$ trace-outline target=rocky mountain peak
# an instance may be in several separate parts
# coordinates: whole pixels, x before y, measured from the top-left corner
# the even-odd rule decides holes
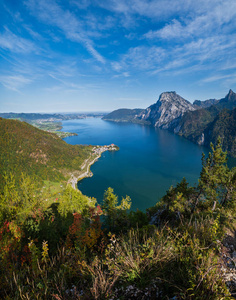
[[[192,106],[192,104],[190,102],[183,98],[174,91],[170,91],[172,92],[164,92],[160,95],[158,100],[157,103],[158,105],[158,102],[170,102],[174,105],[188,106]]]
[[[233,89],[230,89],[228,95],[227,93],[226,98],[230,99],[231,98],[236,96],[236,94],[231,90]]]
[[[166,101],[173,100],[175,99],[177,94],[176,93],[175,91],[170,91],[172,92],[164,92],[160,94],[158,101]]]
[[[176,119],[180,117],[187,111],[191,110],[195,110],[194,106],[191,103],[180,96],[175,92],[163,92],[159,97],[158,101],[154,104],[149,107],[143,112],[140,114],[139,119],[148,121],[156,127],[168,128],[172,122]]]
[[[218,102],[217,106],[219,109],[224,109],[224,108],[232,110],[233,109],[236,107],[236,93],[235,93],[230,89],[228,94],[225,97],[225,98],[220,99],[219,104]]]

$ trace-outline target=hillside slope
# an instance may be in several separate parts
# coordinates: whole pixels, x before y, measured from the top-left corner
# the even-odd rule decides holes
[[[236,154],[236,108],[232,110],[222,110],[217,116],[214,121],[209,124],[202,134],[202,145],[209,147],[211,142],[215,145],[218,137],[220,137],[222,142],[222,146],[225,151],[227,151],[229,155],[235,156]]]
[[[236,156],[236,149],[235,145],[236,133],[236,116],[235,112],[236,106],[236,95],[231,89],[228,94],[223,98],[217,101],[216,104],[206,108],[202,108],[191,112],[190,111],[185,113],[178,123],[171,127],[170,130],[179,135],[183,136],[188,139],[195,143],[209,147],[211,142],[215,145],[219,136],[222,141],[222,146],[223,150],[228,152],[231,156]]]
[[[135,122],[135,120],[136,116],[137,116],[145,110],[141,109],[127,109],[123,108],[125,109],[119,109],[112,112],[108,114],[102,118],[104,120],[118,122]]]
[[[202,101],[200,100],[195,100],[193,103],[193,104],[195,107],[196,108],[206,108],[216,104],[220,101],[216,99],[209,99],[207,100]]]
[[[186,138],[196,143],[198,138],[206,128],[215,118],[218,115],[219,111],[214,105],[211,106],[205,109],[204,108],[193,111],[186,112],[176,125],[169,128],[169,129],[175,133],[185,137]]]
[[[36,176],[38,180],[48,180],[55,181],[67,179],[69,173],[73,170],[79,169],[83,161],[90,155],[92,147],[88,146],[74,145],[70,145],[63,141],[55,134],[43,131],[32,126],[27,123],[15,120],[9,120],[0,118],[0,163],[1,167],[0,174],[0,182],[2,182],[2,177],[6,171],[9,175],[9,172],[14,173],[16,180],[16,182],[22,172],[28,175],[32,175]]]

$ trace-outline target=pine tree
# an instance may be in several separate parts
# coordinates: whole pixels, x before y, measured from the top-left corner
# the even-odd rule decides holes
[[[200,176],[198,189],[199,188],[200,193],[199,194],[200,198],[207,206],[213,210],[219,205],[225,206],[229,201],[235,200],[235,184],[236,178],[235,171],[228,168],[227,163],[227,153],[222,150],[220,137],[217,142],[215,147],[211,144],[212,151],[206,159],[204,154],[202,160],[202,170]]]

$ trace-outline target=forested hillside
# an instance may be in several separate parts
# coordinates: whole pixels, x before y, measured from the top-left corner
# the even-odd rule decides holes
[[[179,127],[171,129],[176,133],[198,144],[203,145],[210,148],[211,141],[215,146],[217,141],[218,137],[220,137],[222,142],[222,146],[224,150],[228,152],[228,154],[235,157],[236,153],[236,109],[230,110],[224,109],[220,111],[218,110],[217,106],[212,106],[206,109],[201,109],[191,112],[187,112],[182,118],[179,123]]]
[[[78,170],[85,159],[89,157],[92,147],[79,145],[70,145],[63,141],[55,134],[40,130],[32,126],[27,123],[15,120],[9,120],[0,118],[0,163],[1,167],[0,172],[0,186],[3,182],[3,177],[5,173],[13,173],[17,182],[18,182],[22,172],[33,177],[38,181],[48,180],[51,181],[63,181],[68,180],[70,172],[74,170]],[[2,185],[0,191],[3,188]]]
[[[205,109],[204,108],[193,111],[189,111],[185,113],[179,122],[179,123],[177,127],[173,126],[170,130],[192,141],[197,143],[198,139],[200,139],[202,134],[209,124],[214,121],[219,112],[219,111],[215,106],[211,106]]]
[[[235,156],[236,150],[236,108],[232,110],[228,110],[226,109],[222,110],[214,120],[214,121],[210,123],[204,131],[204,135],[206,140],[207,141],[203,144],[209,147],[210,145],[210,141],[215,144],[216,144],[218,137],[220,137],[222,142],[222,146],[224,150],[226,150],[229,155]]]
[[[215,104],[210,106],[206,108],[202,108],[191,112],[186,112],[177,125],[169,129],[176,133],[198,144],[210,147],[211,141],[215,146],[219,136],[222,142],[222,146],[225,151],[227,150],[228,154],[235,157],[236,155],[236,116],[235,112],[236,108],[236,95],[231,89],[226,97],[219,100],[215,102]]]
[[[136,121],[135,117],[141,113],[142,113],[143,109],[118,109],[104,116],[103,119],[105,120],[117,122],[134,122]]]

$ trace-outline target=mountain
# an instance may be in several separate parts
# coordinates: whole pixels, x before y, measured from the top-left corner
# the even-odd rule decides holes
[[[118,109],[108,114],[102,118],[104,120],[118,122],[135,122],[137,116],[141,114],[144,110],[145,109]]]
[[[230,88],[228,95],[227,93],[226,97],[219,100],[219,103],[216,104],[217,108],[221,109],[225,109],[224,108],[232,110],[233,109],[236,107],[236,93],[234,93]]]
[[[105,115],[106,114],[101,112],[95,113],[67,113],[56,114],[32,113],[15,113],[12,112],[8,113],[0,113],[0,117],[8,119],[17,119],[30,123],[33,121],[39,120],[50,121],[58,121],[76,119],[83,119],[87,117],[100,117]]]
[[[191,103],[180,96],[174,92],[163,92],[160,96],[157,102],[146,109],[119,109],[114,111],[103,117],[103,120],[118,122],[128,122],[144,124],[152,125],[159,128],[167,129],[172,126],[172,123],[175,123],[177,119],[181,117],[187,111],[192,111],[196,109]]]
[[[216,118],[210,123],[208,125],[203,132],[201,138],[198,142],[198,143],[203,145],[209,147],[211,142],[215,145],[219,136],[221,138],[222,148],[229,154],[236,157],[236,108],[232,109],[234,110],[229,110],[223,109],[225,110],[220,111]]]
[[[235,138],[236,126],[235,110],[236,108],[236,95],[231,89],[228,94],[223,98],[215,102],[216,104],[206,108],[203,108],[193,111],[186,112],[176,125],[172,126],[169,130],[188,139],[197,144],[207,146],[205,147],[210,147],[210,143],[216,144],[218,136],[221,136],[222,146],[225,152],[227,150],[230,155],[236,156]]]
[[[164,129],[168,129],[172,124],[173,122],[175,123],[177,119],[183,116],[186,111],[194,111],[195,109],[193,105],[188,101],[183,98],[174,92],[163,92],[160,96],[157,102],[150,106],[137,117],[137,119],[144,121],[150,122],[154,127],[159,127]]]
[[[190,140],[195,143],[209,147],[211,142],[216,143],[218,135],[221,137],[223,145],[223,149],[228,151],[231,156],[236,156],[235,141],[235,112],[233,111],[236,107],[236,95],[231,89],[229,92],[223,99],[210,99],[203,101],[195,100],[193,105],[175,92],[165,92],[161,94],[157,102],[146,109],[142,111],[126,109],[117,110],[104,117],[105,120],[120,122],[129,122],[147,124],[164,129],[167,129]],[[222,121],[224,116],[228,122],[228,123]],[[230,111],[224,111],[225,109]]]
[[[182,118],[178,120],[178,123],[174,124],[169,129],[169,130],[190,140],[194,142],[196,142],[196,140],[202,133],[210,122],[212,122],[219,112],[219,109],[215,106],[213,105],[205,109],[204,108],[195,110],[196,111],[189,111],[184,114]]]
[[[72,171],[79,170],[81,165],[85,159],[89,157],[93,147],[88,146],[74,145],[69,145],[55,134],[40,130],[27,123],[16,120],[11,120],[0,118],[0,166],[0,186],[5,172],[14,174],[16,181],[20,178],[22,172],[30,176],[36,176],[38,181],[47,180],[51,181],[68,180],[68,177]]]
[[[0,113],[0,117],[8,119],[17,119],[25,121],[29,121],[41,119],[46,120],[63,120],[64,118],[64,116],[60,114],[49,114],[31,113],[15,113],[12,112],[8,113]]]
[[[193,103],[194,107],[197,108],[207,108],[211,106],[212,105],[218,104],[217,103],[221,100],[213,99],[210,99],[202,101],[200,100],[195,100]]]

